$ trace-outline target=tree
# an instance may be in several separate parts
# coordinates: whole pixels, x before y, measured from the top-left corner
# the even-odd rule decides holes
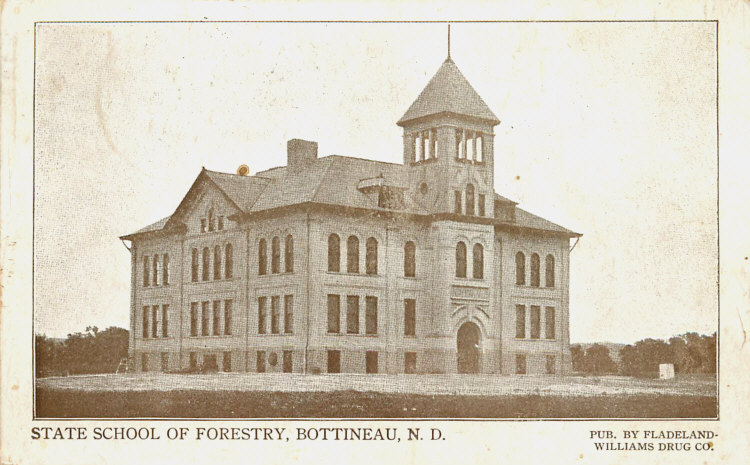
[[[610,355],[609,349],[605,346],[600,344],[594,344],[585,351],[585,361],[586,371],[590,373],[600,374],[609,373],[614,373],[618,370]]]
[[[79,332],[71,334],[61,343],[57,343],[41,335],[36,335],[36,360],[37,376],[48,376],[52,374],[74,374],[114,372],[122,358],[127,357],[129,332],[123,328],[111,327],[101,331],[96,327],[87,327],[83,333]]]
[[[572,362],[572,370],[575,372],[584,372],[586,367],[585,366],[585,355],[584,350],[581,345],[577,344],[570,347]]]

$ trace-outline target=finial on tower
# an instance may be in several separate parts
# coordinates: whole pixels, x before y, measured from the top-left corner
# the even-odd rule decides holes
[[[449,62],[453,60],[451,60],[450,49],[450,22],[448,25],[447,44],[447,56],[446,61]]]

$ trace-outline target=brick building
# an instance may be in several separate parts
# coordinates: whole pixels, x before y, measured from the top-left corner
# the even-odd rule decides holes
[[[132,287],[130,317],[130,365],[143,372],[201,367],[226,371],[330,373],[567,373],[570,369],[569,334],[569,240],[580,235],[518,208],[516,203],[494,193],[494,127],[500,123],[449,57],[397,124],[403,128],[403,163],[390,163],[333,155],[318,158],[317,143],[295,139],[288,142],[287,165],[246,176],[202,170],[173,215],[121,239],[131,242]]]

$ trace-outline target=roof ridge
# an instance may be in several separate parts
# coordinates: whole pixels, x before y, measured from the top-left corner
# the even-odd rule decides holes
[[[319,158],[320,160],[333,157],[343,158],[357,160],[371,163],[375,163],[386,164],[396,166],[403,166],[403,163],[389,162],[378,160],[368,159],[359,157],[343,155],[334,154],[330,154]]]

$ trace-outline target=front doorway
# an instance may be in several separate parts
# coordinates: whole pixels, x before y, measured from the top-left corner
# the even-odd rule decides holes
[[[460,327],[457,334],[457,369],[458,373],[466,374],[473,373],[479,373],[480,369],[480,343],[481,333],[479,328],[475,323],[467,322]]]

